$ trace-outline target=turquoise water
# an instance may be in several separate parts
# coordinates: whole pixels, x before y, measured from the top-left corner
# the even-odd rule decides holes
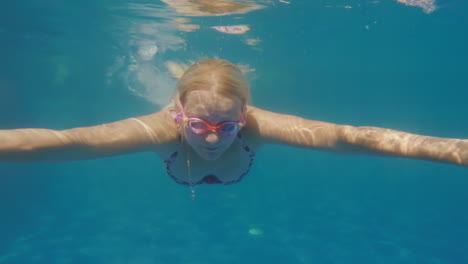
[[[468,139],[467,105],[468,43],[466,11],[468,7],[463,1],[439,1],[437,10],[427,13],[420,7],[389,1],[293,1],[289,4],[277,1],[257,1],[266,8],[243,14],[211,17],[182,14],[158,1],[98,1],[29,0],[0,4],[0,129],[35,127],[59,129],[100,124],[151,113],[161,108],[176,83],[163,64],[168,61],[184,62],[205,57],[220,57],[248,66],[254,105],[269,110],[342,124],[378,126],[427,135]],[[258,153],[251,172],[241,183],[229,186],[202,186],[197,189],[197,200],[192,202],[188,188],[178,185],[166,175],[161,160],[150,152],[103,159],[59,164],[0,164],[0,263],[189,263],[468,263],[468,215],[466,211],[468,172],[466,168],[423,161],[361,156],[344,156],[279,146],[267,146]],[[217,32],[211,26],[250,25],[246,34],[234,35]],[[200,25],[190,33],[175,26],[174,18],[191,19],[181,24]]]

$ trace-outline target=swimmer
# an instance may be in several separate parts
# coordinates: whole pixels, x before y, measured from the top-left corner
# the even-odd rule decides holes
[[[194,187],[201,184],[232,184],[241,181],[248,173],[255,159],[256,154],[265,144],[279,144],[344,154],[391,156],[435,161],[468,166],[468,140],[431,137],[419,135],[379,127],[357,127],[304,119],[300,117],[271,112],[249,105],[249,86],[240,68],[225,60],[217,59],[205,59],[192,64],[188,69],[173,67],[185,71],[180,77],[176,93],[168,105],[159,112],[106,124],[88,127],[82,127],[59,131],[44,129],[32,129],[0,130],[0,162],[60,162],[100,158],[138,152],[154,152],[163,160],[167,172],[177,183],[190,186],[194,195]]]

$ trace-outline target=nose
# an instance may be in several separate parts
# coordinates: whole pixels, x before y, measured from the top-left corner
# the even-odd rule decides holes
[[[210,144],[214,144],[218,143],[220,139],[218,134],[214,132],[210,132],[210,134],[209,132],[205,138],[206,142]]]

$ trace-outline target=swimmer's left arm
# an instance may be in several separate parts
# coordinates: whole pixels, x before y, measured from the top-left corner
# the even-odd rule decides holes
[[[248,111],[251,120],[247,120],[259,136],[259,141],[268,144],[281,144],[328,151],[342,154],[365,155],[374,155],[400,157],[428,160],[455,164],[468,167],[468,139],[458,139],[442,138],[418,135],[379,127],[357,127],[304,119],[299,117],[274,113],[249,106]]]
[[[464,166],[468,166],[468,140],[464,139],[443,138],[419,135],[390,129],[375,127],[357,127],[340,125],[338,129],[338,144],[354,146],[368,152],[370,154],[418,159],[449,163]]]

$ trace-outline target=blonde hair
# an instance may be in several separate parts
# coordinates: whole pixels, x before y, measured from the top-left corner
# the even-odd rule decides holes
[[[244,107],[249,102],[250,98],[250,93],[249,86],[241,70],[235,65],[226,60],[218,59],[202,59],[188,68],[179,80],[177,95],[183,105],[186,102],[187,96],[190,92],[200,90],[209,90],[224,96],[231,98],[236,98],[240,99]]]

